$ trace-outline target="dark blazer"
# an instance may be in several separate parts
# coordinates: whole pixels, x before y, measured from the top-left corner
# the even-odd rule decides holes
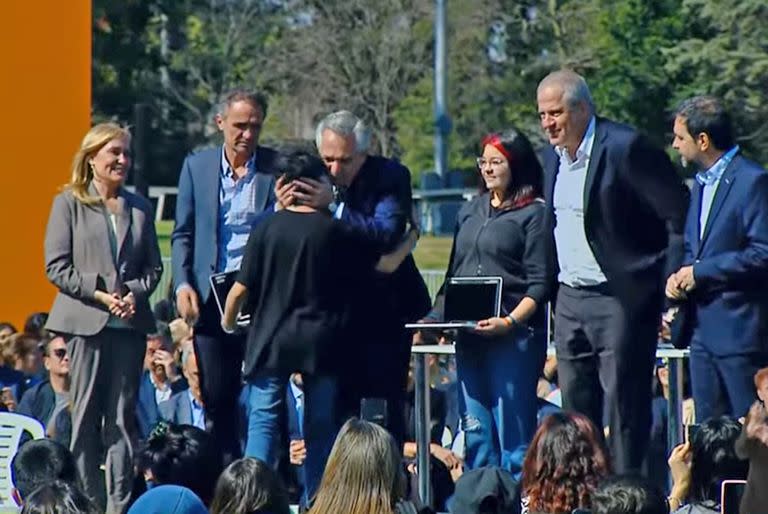
[[[53,412],[56,402],[56,396],[49,381],[45,380],[27,390],[23,395],[16,411],[19,414],[25,415],[34,418],[46,426],[49,418]]]
[[[221,161],[223,147],[215,147],[190,154],[185,160],[180,175],[176,208],[175,226],[171,236],[173,281],[175,289],[184,283],[191,285],[199,295],[201,305],[207,301],[210,291],[209,277],[216,271],[218,244],[218,219]],[[256,151],[257,185],[256,210],[264,210],[273,198],[274,176],[272,172],[276,151],[265,147],[258,147]]]
[[[109,319],[108,309],[94,299],[95,290],[119,291],[125,287],[134,294],[136,301],[136,313],[127,323],[140,332],[149,333],[155,329],[154,318],[149,306],[149,297],[159,282],[163,269],[155,230],[151,204],[145,199],[122,188],[119,193],[119,210],[117,214],[117,263],[110,248],[108,228],[109,219],[103,204],[87,205],[75,199],[71,191],[67,190],[57,195],[54,199],[45,236],[45,257],[47,278],[59,289],[46,324],[46,329],[54,332],[86,336],[97,334],[105,327]],[[94,196],[98,195],[92,184],[89,192]]]
[[[650,302],[663,300],[663,287],[668,276],[679,268],[683,252],[683,231],[688,200],[688,192],[665,153],[632,128],[601,118],[597,118],[594,143],[587,172],[584,193],[584,218],[586,237],[597,261],[607,278],[609,287],[627,307],[651,307]],[[556,222],[553,206],[554,188],[559,167],[559,156],[550,146],[544,154],[546,212],[545,224],[551,249],[550,255],[554,281],[553,290],[557,287],[557,276],[559,269],[553,235]]]
[[[698,182],[693,187],[690,207],[685,228],[685,246],[684,265],[693,264],[696,288],[691,296],[692,309],[689,313],[699,341],[714,355],[727,355],[768,350],[768,298],[765,293],[768,282],[768,173],[757,164],[737,154],[722,175],[711,206],[702,238],[699,237],[702,187]]]
[[[157,405],[161,420],[180,425],[193,425],[191,404],[187,389],[174,394],[167,400]]]
[[[380,156],[368,156],[351,185],[342,195],[344,205],[341,218],[346,224],[378,244],[382,253],[391,252],[404,236],[408,220],[411,215],[412,195],[409,169],[397,162]],[[393,310],[399,321],[415,321],[425,315],[431,309],[431,299],[425,284],[410,254],[391,276],[381,277],[374,286],[371,296],[376,296]]]
[[[154,426],[161,419],[155,395],[155,388],[150,379],[149,371],[145,370],[140,381],[137,395],[136,416],[140,439],[146,439]],[[180,378],[171,384],[171,395],[188,389],[186,379]]]

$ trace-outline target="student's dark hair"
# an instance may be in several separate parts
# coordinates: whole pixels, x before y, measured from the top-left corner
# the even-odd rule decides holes
[[[676,116],[681,118],[684,122],[690,135],[695,139],[701,133],[707,134],[716,148],[722,151],[726,151],[735,145],[735,139],[731,117],[720,100],[713,96],[703,95],[693,97],[685,100],[679,105],[676,111]]]
[[[24,332],[39,338],[47,337],[48,333],[45,328],[48,317],[48,313],[44,312],[36,312],[27,317],[24,326]]]
[[[323,162],[315,155],[307,151],[292,147],[288,147],[280,150],[274,162],[274,168],[278,174],[282,174],[285,184],[289,183],[297,179],[306,178],[318,180],[327,175],[327,169]]]
[[[243,458],[232,463],[223,472],[217,482],[213,501],[210,508],[211,514],[255,514],[259,513],[278,514],[289,514],[290,510],[288,498],[283,486],[275,472],[268,466],[260,460],[252,458]]]
[[[13,458],[11,464],[11,479],[21,498],[25,499],[38,485],[54,480],[60,480],[79,486],[79,479],[72,453],[61,444],[49,439],[41,439],[39,440],[31,440],[23,444]]]
[[[592,505],[591,510],[592,514],[669,514],[669,508],[667,500],[664,494],[658,487],[642,477],[631,475],[618,475],[604,479],[592,495]]]
[[[701,424],[700,428],[694,435],[691,441],[692,458],[691,463],[691,478],[690,499],[693,503],[707,500],[720,501],[722,481],[727,479],[746,480],[749,465],[748,461],[740,459],[735,453],[735,443],[741,432],[741,424],[731,418],[724,416],[710,419]]]
[[[206,505],[210,504],[217,479],[222,469],[222,455],[212,436],[203,430],[189,425],[178,425],[161,422],[152,431],[137,455],[137,467],[140,473],[150,470],[157,485],[170,484],[187,487],[197,494]]]
[[[21,514],[99,514],[100,510],[76,485],[60,480],[56,480],[44,484],[32,491],[24,503]]]
[[[14,325],[10,322],[6,321],[2,321],[4,322],[0,322],[0,331],[4,330],[5,329],[9,329],[13,332],[11,333],[15,333],[18,331]]]
[[[506,192],[505,207],[514,208],[528,204],[532,199],[543,197],[543,170],[531,143],[527,137],[516,128],[509,128],[500,132],[488,134],[482,139],[480,149],[481,153],[487,144],[500,149],[504,154],[509,155],[507,159],[510,170],[510,181]],[[485,192],[485,185],[481,175],[479,186]]]

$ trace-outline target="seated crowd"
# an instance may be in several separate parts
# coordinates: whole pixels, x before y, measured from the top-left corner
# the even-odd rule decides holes
[[[653,481],[635,475],[613,475],[604,430],[595,426],[586,416],[558,409],[555,389],[548,382],[556,372],[556,363],[550,359],[542,372],[540,391],[541,400],[539,426],[527,451],[520,480],[501,468],[487,467],[463,473],[461,439],[455,407],[455,378],[450,358],[432,357],[431,465],[434,506],[455,513],[502,513],[559,514],[578,513],[613,514],[626,513],[737,514],[741,495],[723,488],[723,482],[749,480],[741,502],[741,514],[759,513],[763,486],[760,456],[768,452],[768,418],[761,400],[768,390],[768,370],[761,370],[754,379],[760,399],[744,421],[722,417],[706,420],[669,454],[668,470],[673,486],[665,495],[665,481],[654,474],[659,464],[651,462],[654,449],[649,450],[647,474]],[[283,462],[277,471],[255,458],[242,458],[225,467],[216,441],[205,429],[195,353],[191,351],[191,332],[180,319],[172,319],[148,337],[143,376],[135,413],[142,440],[135,462],[136,476],[131,513],[288,514],[300,496],[304,452],[298,420],[301,415],[301,375],[293,375],[288,393],[288,435]],[[100,511],[83,492],[69,447],[68,358],[65,342],[35,329],[34,324],[20,334],[8,323],[0,325],[0,348],[4,357],[2,408],[35,418],[44,426],[47,439],[25,442],[12,460],[13,496],[24,512],[96,513]],[[310,511],[317,514],[348,513],[392,514],[432,511],[420,503],[416,487],[415,438],[412,425],[403,448],[399,448],[387,430],[372,422],[351,418],[339,432]],[[665,396],[666,379],[663,362],[658,363],[657,376],[660,398]],[[413,405],[411,401],[405,419],[414,420]],[[245,411],[237,422],[244,429]],[[30,318],[44,319],[43,313]]]

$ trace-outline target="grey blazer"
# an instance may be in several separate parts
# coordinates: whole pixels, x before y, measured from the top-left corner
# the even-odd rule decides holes
[[[172,395],[169,399],[162,402],[158,405],[159,414],[162,420],[171,423],[182,425],[192,425],[193,421],[191,403],[189,397],[189,391],[186,389]]]
[[[128,321],[138,332],[149,333],[155,330],[155,324],[148,300],[158,283],[163,269],[150,202],[121,188],[118,199],[119,207],[116,214],[117,259],[113,259],[108,230],[109,219],[105,207],[101,204],[87,205],[77,200],[68,189],[54,198],[45,238],[45,260],[47,277],[59,290],[52,307],[45,327],[51,331],[84,336],[95,335],[105,327],[109,319],[108,309],[94,299],[95,290],[123,293],[129,289],[136,298],[136,314]],[[97,194],[91,184],[91,194]]]

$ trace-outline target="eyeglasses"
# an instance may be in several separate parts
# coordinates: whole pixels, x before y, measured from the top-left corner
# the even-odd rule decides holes
[[[59,360],[63,360],[67,355],[67,350],[62,348],[51,351],[53,352],[51,353],[56,356]]]
[[[476,161],[478,168],[482,169],[489,165],[493,168],[498,168],[506,164],[506,160],[499,158],[495,158],[487,159],[483,157],[477,157]]]

